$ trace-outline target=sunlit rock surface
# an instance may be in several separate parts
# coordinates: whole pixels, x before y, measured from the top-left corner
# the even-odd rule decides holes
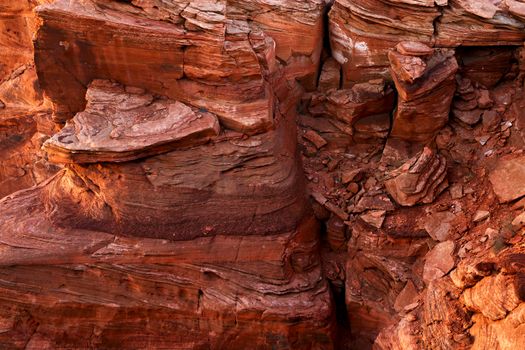
[[[0,349],[400,349],[521,349],[525,325],[525,201],[523,161],[525,149],[525,6],[521,1],[399,0],[197,0],[4,0],[0,6],[0,198]]]

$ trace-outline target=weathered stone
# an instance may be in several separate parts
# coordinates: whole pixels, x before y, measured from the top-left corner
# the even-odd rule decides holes
[[[385,183],[385,187],[394,200],[399,204],[405,206],[412,206],[418,203],[431,203],[448,185],[446,178],[446,160],[438,154],[429,148],[425,147],[423,151],[389,174],[390,178]]]
[[[45,143],[44,147],[48,153],[50,160],[55,162],[76,163],[123,162],[167,152],[176,148],[199,145],[218,135],[220,130],[218,119],[213,114],[190,107],[183,103],[164,99],[156,99],[151,95],[105,81],[94,81],[88,89],[86,110],[78,114],[58,133]]]
[[[432,56],[426,56],[418,57],[410,55],[403,55],[396,51],[390,51],[388,55],[391,65],[392,74],[398,93],[398,102],[392,126],[391,137],[413,142],[428,142],[447,122],[451,104],[455,89],[455,74],[458,69],[457,63],[452,51],[446,50],[436,50]]]
[[[490,179],[494,191],[500,202],[505,203],[519,198],[525,195],[525,156],[507,159],[501,159],[494,170],[490,173]]]
[[[455,219],[455,215],[450,212],[446,211],[444,212],[440,212],[432,213],[429,218],[425,220],[424,227],[427,232],[434,240],[441,241],[445,241],[449,239],[452,233],[452,226],[451,222]]]
[[[482,210],[476,212],[473,217],[473,222],[477,223],[478,222],[482,221],[486,219],[490,216],[490,212],[488,211],[482,211]]]
[[[312,143],[318,149],[319,149],[326,145],[327,141],[321,136],[316,132],[312,130],[309,130],[302,136],[306,139]]]
[[[430,282],[443,276],[452,270],[455,264],[453,253],[454,253],[455,245],[453,241],[446,241],[437,244],[425,257],[425,263],[423,273],[423,278],[427,284]]]
[[[359,216],[364,221],[376,228],[381,228],[385,219],[386,211],[384,210],[373,210]]]

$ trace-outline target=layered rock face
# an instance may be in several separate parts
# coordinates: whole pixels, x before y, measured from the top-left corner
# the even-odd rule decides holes
[[[5,1],[0,4],[0,159],[0,198],[13,192],[39,183],[54,173],[57,169],[52,165],[46,162],[40,150],[43,141],[56,130],[49,118],[50,110],[44,103],[42,95],[38,82],[34,63],[32,37],[37,27],[37,19],[32,10],[34,7],[47,1],[23,0],[25,1]]]
[[[521,1],[371,0],[249,0],[128,0],[25,0],[0,4],[0,342],[5,349],[482,349],[519,349],[524,342],[525,304],[524,230],[525,226],[525,84],[525,6]]]
[[[323,1],[275,3],[271,2],[160,2],[54,1],[35,9],[41,22],[35,37],[35,60],[41,88],[52,105],[52,118],[61,129],[42,145],[48,159],[65,168],[37,186],[7,197],[0,201],[2,298],[0,343],[2,348],[273,348],[333,348],[333,306],[327,281],[322,278],[317,224],[308,205],[300,165],[296,152],[295,107],[303,89],[296,79],[308,86],[317,74],[321,50]],[[292,11],[305,13],[300,22],[290,15]]]

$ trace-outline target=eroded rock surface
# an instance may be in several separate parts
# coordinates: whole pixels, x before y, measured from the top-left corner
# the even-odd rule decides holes
[[[403,0],[170,1],[152,0],[25,0],[0,3],[0,198],[0,241],[0,349],[104,348],[271,349],[520,349],[525,341],[524,197],[525,107],[525,8],[521,1]]]
[[[208,141],[211,137],[219,135],[220,129],[218,118],[214,115],[177,101],[155,99],[152,95],[147,94],[139,89],[125,88],[107,81],[94,81],[88,89],[86,96],[87,103],[86,110],[78,114],[58,133],[45,143],[44,147],[53,162],[77,163],[119,162],[132,160],[165,152],[180,146],[190,146]]]
[[[439,194],[449,185],[446,176],[446,159],[430,149],[425,147],[421,153],[408,161],[390,174],[391,179],[387,180],[385,184],[387,190],[397,203],[404,206],[412,206],[418,203],[432,203]]]

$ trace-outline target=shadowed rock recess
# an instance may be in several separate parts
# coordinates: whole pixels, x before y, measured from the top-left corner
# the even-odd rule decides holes
[[[435,349],[522,350],[525,337],[525,0],[3,0],[0,4],[0,349],[301,349],[406,350]]]

